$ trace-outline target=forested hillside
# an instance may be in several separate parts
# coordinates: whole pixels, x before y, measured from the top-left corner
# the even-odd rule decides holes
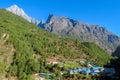
[[[45,67],[46,61],[52,58],[53,59],[55,59],[61,62],[70,61],[72,61],[76,59],[80,60],[81,59],[85,59],[89,61],[93,61],[98,65],[103,65],[107,63],[109,63],[111,57],[103,50],[93,43],[83,42],[78,41],[80,40],[74,39],[61,37],[55,36],[57,35],[44,31],[46,30],[41,29],[34,25],[28,22],[22,18],[9,12],[4,9],[0,9],[0,75],[1,73],[0,78],[1,79],[4,77],[16,77],[21,80],[31,80],[31,75],[40,72],[49,72]]]

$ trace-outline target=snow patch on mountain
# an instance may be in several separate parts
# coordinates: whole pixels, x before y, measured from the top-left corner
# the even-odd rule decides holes
[[[20,9],[17,5],[13,5],[5,9],[7,10],[25,19],[31,23],[36,24],[36,26],[39,22],[39,21],[27,15],[21,7]]]

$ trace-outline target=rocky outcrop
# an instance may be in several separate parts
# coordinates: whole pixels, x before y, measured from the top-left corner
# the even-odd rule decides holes
[[[48,17],[47,21],[45,22],[41,21],[39,24],[39,26],[50,32],[57,33],[55,34],[61,35],[74,36],[82,40],[82,41],[89,42],[94,42],[98,45],[105,50],[110,53],[112,53],[115,49],[120,43],[120,38],[116,35],[108,31],[108,30],[101,26],[97,25],[93,25],[80,22],[76,20],[70,19],[63,16],[59,18],[58,19],[55,15],[51,14]]]

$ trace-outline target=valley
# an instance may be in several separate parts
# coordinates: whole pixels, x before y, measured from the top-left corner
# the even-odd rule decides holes
[[[0,80],[40,80],[46,78],[44,79],[61,80],[74,80],[85,79],[89,80],[96,79],[94,80],[100,79],[104,79],[104,77],[101,78],[101,74],[100,73],[110,69],[111,70],[113,70],[113,72],[107,72],[110,73],[114,73],[108,78],[115,79],[119,79],[118,74],[120,73],[115,71],[115,68],[118,69],[118,66],[116,67],[116,64],[111,64],[112,61],[116,61],[116,62],[115,63],[119,64],[116,60],[120,58],[112,56],[111,56],[109,52],[108,50],[107,52],[108,47],[113,52],[116,48],[119,43],[119,37],[111,33],[102,27],[95,25],[91,25],[83,23],[81,23],[72,19],[69,19],[64,17],[60,17],[60,19],[58,19],[54,16],[50,15],[46,23],[42,23],[38,25],[34,24],[26,19],[27,18],[23,18],[23,15],[19,15],[5,9],[0,9]],[[94,67],[96,66],[100,68],[96,70],[99,71],[95,75],[91,73],[95,72]],[[119,47],[118,47],[115,53],[115,54],[119,55]],[[106,65],[110,65],[115,66],[115,67],[110,68],[104,66]],[[14,4],[13,8],[17,11],[15,6]],[[86,74],[85,70],[90,70]],[[82,30],[84,32],[78,31],[82,29]],[[81,32],[78,35],[77,32]],[[22,9],[18,9],[18,11],[21,10]],[[77,70],[77,72],[74,71]],[[100,70],[103,69],[105,70]]]

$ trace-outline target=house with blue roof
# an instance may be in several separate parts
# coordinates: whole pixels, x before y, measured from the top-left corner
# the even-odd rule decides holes
[[[80,73],[81,71],[81,69],[79,68],[77,68],[73,70],[75,74],[76,73]]]
[[[91,73],[91,69],[89,68],[85,69],[84,68],[81,72],[81,73],[86,74],[87,74]]]
[[[99,66],[94,66],[92,67],[91,68],[91,73],[89,74],[95,75],[99,73],[101,72],[99,71],[103,68]]]
[[[99,73],[95,72],[91,72],[90,74],[93,75],[97,75]]]
[[[72,69],[68,69],[68,72],[69,74],[73,74],[74,73]]]
[[[40,73],[40,76],[43,78],[45,78],[47,75],[49,79],[52,79],[53,75],[54,74],[52,74]]]
[[[95,70],[99,70],[103,67],[97,66],[93,66],[92,69]]]

